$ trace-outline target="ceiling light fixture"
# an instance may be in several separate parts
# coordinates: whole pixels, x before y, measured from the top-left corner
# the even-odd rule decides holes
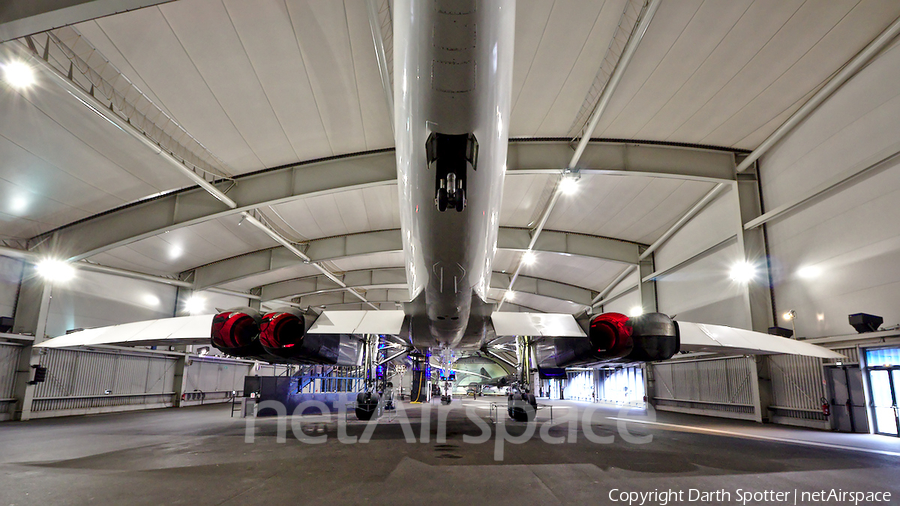
[[[561,193],[565,195],[571,195],[577,192],[578,186],[578,182],[575,178],[571,177],[565,177],[560,181],[559,188]]]
[[[804,279],[814,279],[820,276],[822,272],[821,268],[816,266],[804,266],[797,271],[798,276]]]
[[[4,80],[16,89],[24,89],[34,84],[35,82],[34,72],[32,67],[19,60],[2,65]]]
[[[731,279],[740,283],[747,283],[753,280],[756,275],[756,270],[755,266],[748,262],[744,261],[736,264],[731,268],[730,275]]]
[[[206,311],[206,300],[202,297],[195,295],[185,300],[184,307],[185,311],[192,315],[201,314]]]
[[[536,260],[536,255],[533,251],[529,250],[525,251],[522,257],[522,262],[526,265],[533,265]]]
[[[61,260],[51,259],[46,259],[41,261],[36,265],[36,269],[39,275],[45,279],[52,282],[65,282],[75,278],[75,268],[67,262]]]

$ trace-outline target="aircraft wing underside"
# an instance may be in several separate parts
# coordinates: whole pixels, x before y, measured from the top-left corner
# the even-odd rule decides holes
[[[209,344],[213,315],[199,315],[145,321],[83,330],[44,341],[38,347],[65,347],[103,345],[147,346],[160,345],[186,345]],[[757,332],[718,325],[678,322],[681,350],[733,354],[790,354],[829,358],[841,358],[841,355],[816,345]],[[324,311],[307,330],[308,334],[341,334],[346,335],[385,334],[398,335],[402,333],[405,316],[403,310],[383,310],[379,311]],[[526,335],[536,337],[583,339],[587,337],[581,326],[571,314],[508,312],[491,314],[491,321],[497,336]]]

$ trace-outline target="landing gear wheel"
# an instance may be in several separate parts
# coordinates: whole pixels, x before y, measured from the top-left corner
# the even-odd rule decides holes
[[[460,190],[457,194],[457,197],[455,205],[457,212],[462,212],[465,207],[466,203],[466,198],[464,193]]]
[[[449,202],[447,190],[444,188],[439,188],[436,199],[437,206],[439,211],[443,212],[447,209]]]

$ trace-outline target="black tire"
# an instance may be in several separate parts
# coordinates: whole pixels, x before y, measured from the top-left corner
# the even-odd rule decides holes
[[[458,190],[457,197],[456,201],[455,206],[457,212],[462,212],[465,207],[466,203],[466,199],[465,194],[462,190]]]
[[[439,188],[437,196],[437,200],[438,210],[442,212],[446,211],[448,206],[449,202],[447,191],[445,188]]]

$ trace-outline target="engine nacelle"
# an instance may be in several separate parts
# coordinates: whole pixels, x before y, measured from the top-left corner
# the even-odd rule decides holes
[[[628,363],[666,360],[679,351],[680,341],[677,323],[666,315],[659,313],[649,313],[634,318],[618,313],[604,313],[591,319],[587,338],[554,338],[543,340],[537,344],[536,350],[540,367],[555,368],[603,363]]]
[[[231,308],[214,316],[211,327],[211,345],[229,355],[237,357],[246,357],[259,358],[265,355],[263,348],[259,341],[261,317],[256,310],[247,307]]]

